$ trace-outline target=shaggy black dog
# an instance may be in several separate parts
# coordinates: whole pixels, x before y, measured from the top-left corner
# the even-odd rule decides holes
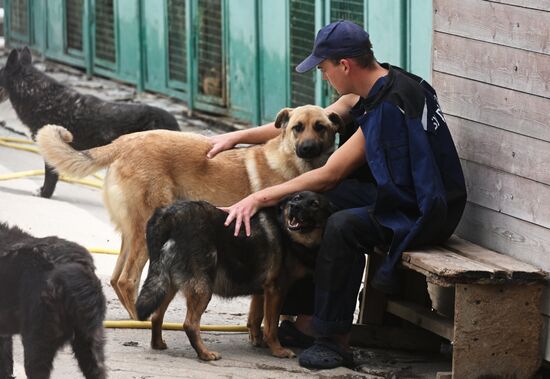
[[[208,350],[200,336],[200,320],[213,294],[225,297],[253,295],[248,322],[251,343],[259,347],[265,340],[273,355],[280,357],[294,357],[293,352],[281,346],[277,336],[277,328],[282,302],[287,291],[292,284],[312,271],[326,222],[334,208],[325,196],[304,190],[279,202],[279,207],[264,208],[251,221],[251,237],[234,237],[234,228],[224,226],[227,213],[204,201],[178,201],[169,206],[157,209],[147,225],[147,242],[150,260],[148,275],[137,300],[136,307],[139,319],[143,320],[156,311],[152,319],[152,348],[165,349],[166,345],[162,339],[162,322],[165,310],[176,293],[181,290],[187,301],[187,314],[184,324],[184,329],[199,358],[205,360],[215,360],[221,357],[219,353]],[[263,337],[261,329],[262,318],[264,322]]]
[[[16,227],[9,227],[4,222],[0,224],[0,378],[9,378],[13,375],[12,334],[21,334],[24,350],[26,375],[30,378],[49,378],[53,360],[58,350],[66,343],[70,342],[79,365],[86,378],[105,378],[104,353],[104,332],[102,323],[105,316],[106,304],[100,281],[94,273],[95,269],[92,258],[88,251],[80,245],[55,237],[35,238]]]
[[[9,55],[6,64],[0,71],[0,101],[8,97],[21,121],[30,129],[33,139],[40,128],[48,124],[55,124],[63,126],[73,134],[72,146],[79,151],[108,144],[121,135],[136,132],[157,129],[180,130],[176,119],[169,113],[161,109],[143,104],[133,104],[104,101],[94,96],[81,94],[62,84],[32,66],[31,51],[26,47],[19,51],[14,48]],[[40,190],[40,196],[48,198],[53,194],[59,175],[46,163],[44,184]]]

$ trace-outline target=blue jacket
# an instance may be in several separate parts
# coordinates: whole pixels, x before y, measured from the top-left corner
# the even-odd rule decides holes
[[[466,203],[466,189],[462,169],[452,138],[432,87],[420,78],[398,68],[382,65],[390,70],[388,75],[379,79],[372,88],[367,98],[361,99],[352,111],[364,134],[366,159],[377,187],[377,197],[371,213],[381,225],[393,231],[393,235],[386,259],[373,278],[371,284],[387,292],[395,291],[397,282],[394,270],[401,257],[403,251],[414,246],[441,243],[452,234],[460,219]]]

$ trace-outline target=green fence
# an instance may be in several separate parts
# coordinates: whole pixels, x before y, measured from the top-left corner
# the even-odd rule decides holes
[[[88,74],[96,74],[118,79],[135,85],[139,91],[146,90],[162,93],[181,99],[189,108],[232,117],[255,124],[271,121],[282,107],[313,103],[325,106],[337,97],[316,71],[298,75],[293,69],[310,51],[317,30],[326,23],[343,18],[352,20],[366,28],[370,33],[377,59],[401,66],[429,79],[431,68],[432,4],[427,0],[292,0],[280,1],[258,0],[164,0],[5,0],[5,32],[7,45],[14,47],[28,45],[46,57],[85,69]]]

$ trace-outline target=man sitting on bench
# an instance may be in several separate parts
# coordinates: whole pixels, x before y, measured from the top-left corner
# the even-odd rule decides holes
[[[312,54],[296,67],[297,72],[305,72],[317,67],[323,76],[342,97],[326,108],[327,112],[336,112],[346,121],[356,121],[358,127],[330,158],[324,167],[306,173],[285,183],[258,191],[228,208],[227,226],[235,219],[235,236],[243,223],[248,236],[250,228],[250,217],[260,208],[276,204],[284,196],[302,190],[327,191],[334,203],[342,209],[329,218],[316,264],[313,317],[299,317],[294,325],[296,332],[316,335],[315,343],[299,356],[300,365],[311,368],[330,368],[351,364],[349,334],[365,264],[365,251],[380,244],[389,246],[387,257],[371,281],[372,286],[386,292],[396,291],[398,282],[394,269],[405,249],[416,245],[441,243],[451,235],[459,221],[465,206],[466,194],[464,179],[458,156],[434,91],[429,84],[420,78],[389,64],[380,64],[375,60],[368,33],[354,23],[342,20],[323,27],[317,34]],[[240,143],[260,143],[282,131],[268,124],[261,127],[212,137],[213,146],[209,156]],[[364,181],[353,175],[359,170],[366,171],[372,180]]]

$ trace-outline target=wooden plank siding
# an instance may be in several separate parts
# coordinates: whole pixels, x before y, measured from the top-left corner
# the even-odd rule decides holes
[[[542,12],[538,10],[524,8],[498,3],[476,0],[449,1],[445,0],[435,0],[436,17],[434,19],[434,30],[487,42],[513,47],[546,54],[550,53],[550,12]]]
[[[487,0],[495,3],[500,3],[512,5],[522,7],[533,9],[541,10],[550,12],[550,2],[547,0]]]
[[[437,93],[445,114],[455,115],[470,120],[474,120],[481,123],[495,125],[499,128],[519,134],[550,142],[550,100],[546,98],[491,85],[486,83],[459,77],[440,72],[433,72],[433,81],[438,83]]]
[[[433,81],[462,162],[468,189],[468,204],[456,233],[465,239],[550,271],[550,26],[550,0],[462,0],[434,0],[433,73]],[[543,313],[546,325],[550,324],[550,288],[544,295]],[[550,360],[550,332],[547,327],[546,360]]]
[[[547,54],[530,52],[528,51],[457,36],[435,31],[434,36],[434,71],[443,72],[503,87],[548,98],[550,94],[550,68]]]

